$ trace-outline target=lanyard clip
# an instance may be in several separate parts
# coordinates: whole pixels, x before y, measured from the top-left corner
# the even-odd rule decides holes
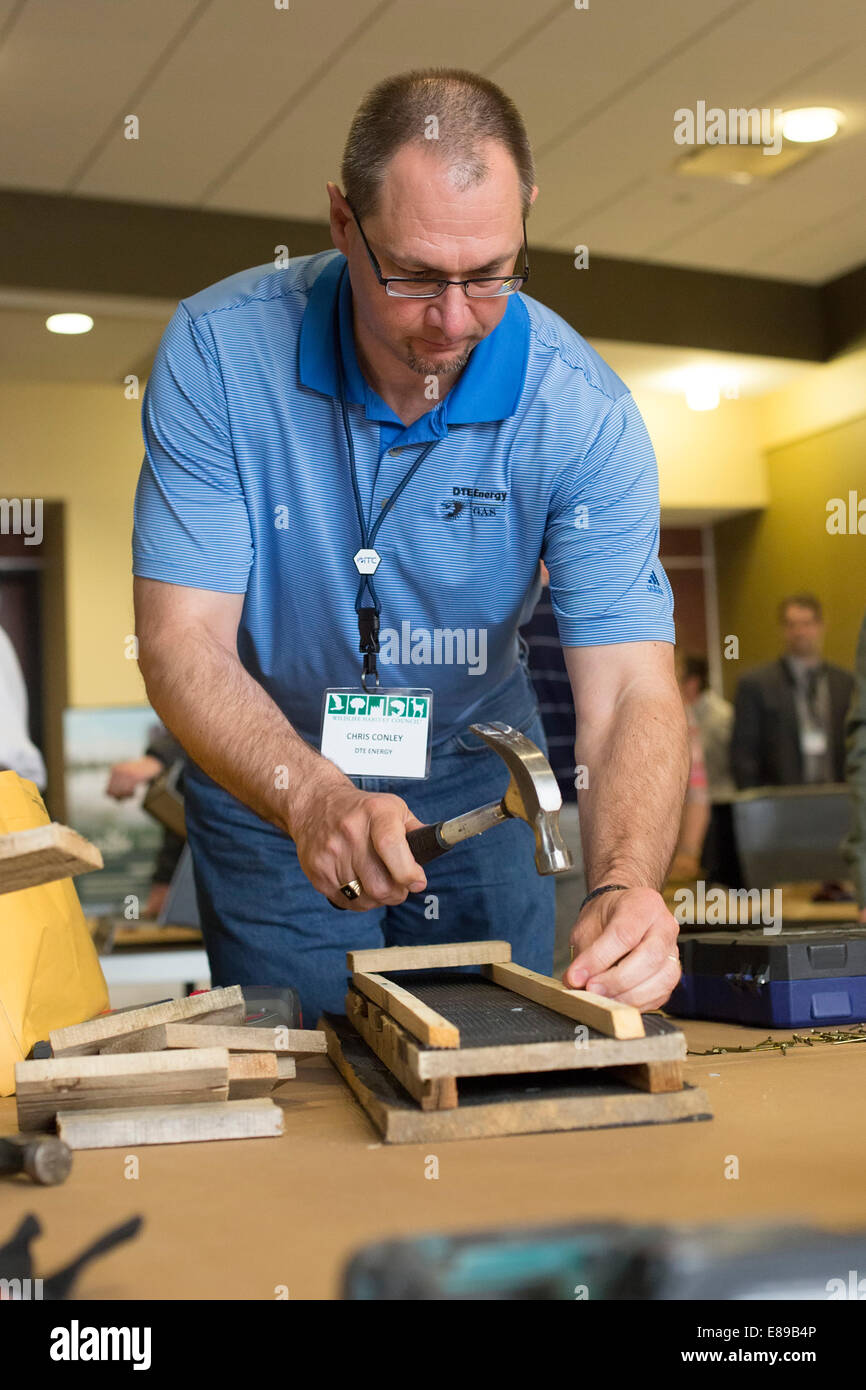
[[[357,610],[358,626],[360,639],[359,650],[366,654],[378,653],[380,649],[379,638],[379,615],[377,609],[370,607],[362,607]]]
[[[379,613],[375,607],[362,607],[357,610],[359,637],[359,649],[364,655],[362,674],[362,687],[369,690],[368,680],[372,679],[374,688],[379,686],[379,678],[375,654],[380,651],[379,634]]]

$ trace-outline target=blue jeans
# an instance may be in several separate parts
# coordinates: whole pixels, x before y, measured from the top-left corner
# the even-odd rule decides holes
[[[400,904],[361,912],[335,910],[303,874],[293,842],[190,764],[184,785],[187,830],[192,853],[200,917],[214,985],[246,984],[292,986],[300,993],[305,1025],[313,1028],[322,1010],[343,1013],[347,979],[346,951],[353,949],[495,938],[510,940],[515,962],[549,975],[552,968],[555,912],[553,878],[539,876],[534,865],[534,835],[525,823],[511,820],[463,843],[426,866],[427,889]],[[400,795],[423,823],[440,821],[502,797],[510,779],[503,759],[468,730],[433,750],[431,775],[425,782],[353,779],[364,791],[390,791]],[[523,695],[519,712],[486,706],[480,719],[506,719],[546,751],[543,729],[533,697]]]

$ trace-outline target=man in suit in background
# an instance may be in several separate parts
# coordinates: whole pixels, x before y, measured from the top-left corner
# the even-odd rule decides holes
[[[778,609],[784,644],[783,656],[744,675],[738,685],[731,753],[732,772],[739,788],[773,785],[799,785],[844,781],[845,720],[854,685],[850,672],[822,660],[824,628],[821,604],[813,594],[797,593],[783,600]]]
[[[847,736],[846,776],[852,797],[852,823],[845,845],[846,855],[852,868],[860,922],[866,924],[866,618],[864,618],[859,637],[856,658],[856,694],[848,715],[846,728]]]

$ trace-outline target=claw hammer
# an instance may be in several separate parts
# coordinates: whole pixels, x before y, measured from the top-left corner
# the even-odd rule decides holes
[[[407,836],[409,846],[417,862],[422,865],[440,856],[457,844],[511,818],[524,820],[533,831],[535,839],[535,864],[539,874],[546,875],[564,872],[572,866],[572,856],[561,835],[558,818],[562,800],[558,784],[547,759],[539,748],[522,733],[504,722],[471,724],[470,729],[502,757],[510,773],[509,785],[501,801],[490,803],[456,817],[413,830]]]

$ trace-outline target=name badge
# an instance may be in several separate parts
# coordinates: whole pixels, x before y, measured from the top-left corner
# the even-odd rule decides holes
[[[378,689],[371,691],[353,688],[335,688],[325,690],[322,717],[321,753],[350,777],[385,777],[405,779],[426,779],[430,774],[433,692],[429,689]]]
[[[805,728],[801,734],[801,749],[804,754],[821,756],[827,752],[827,738],[826,733],[822,728]]]

